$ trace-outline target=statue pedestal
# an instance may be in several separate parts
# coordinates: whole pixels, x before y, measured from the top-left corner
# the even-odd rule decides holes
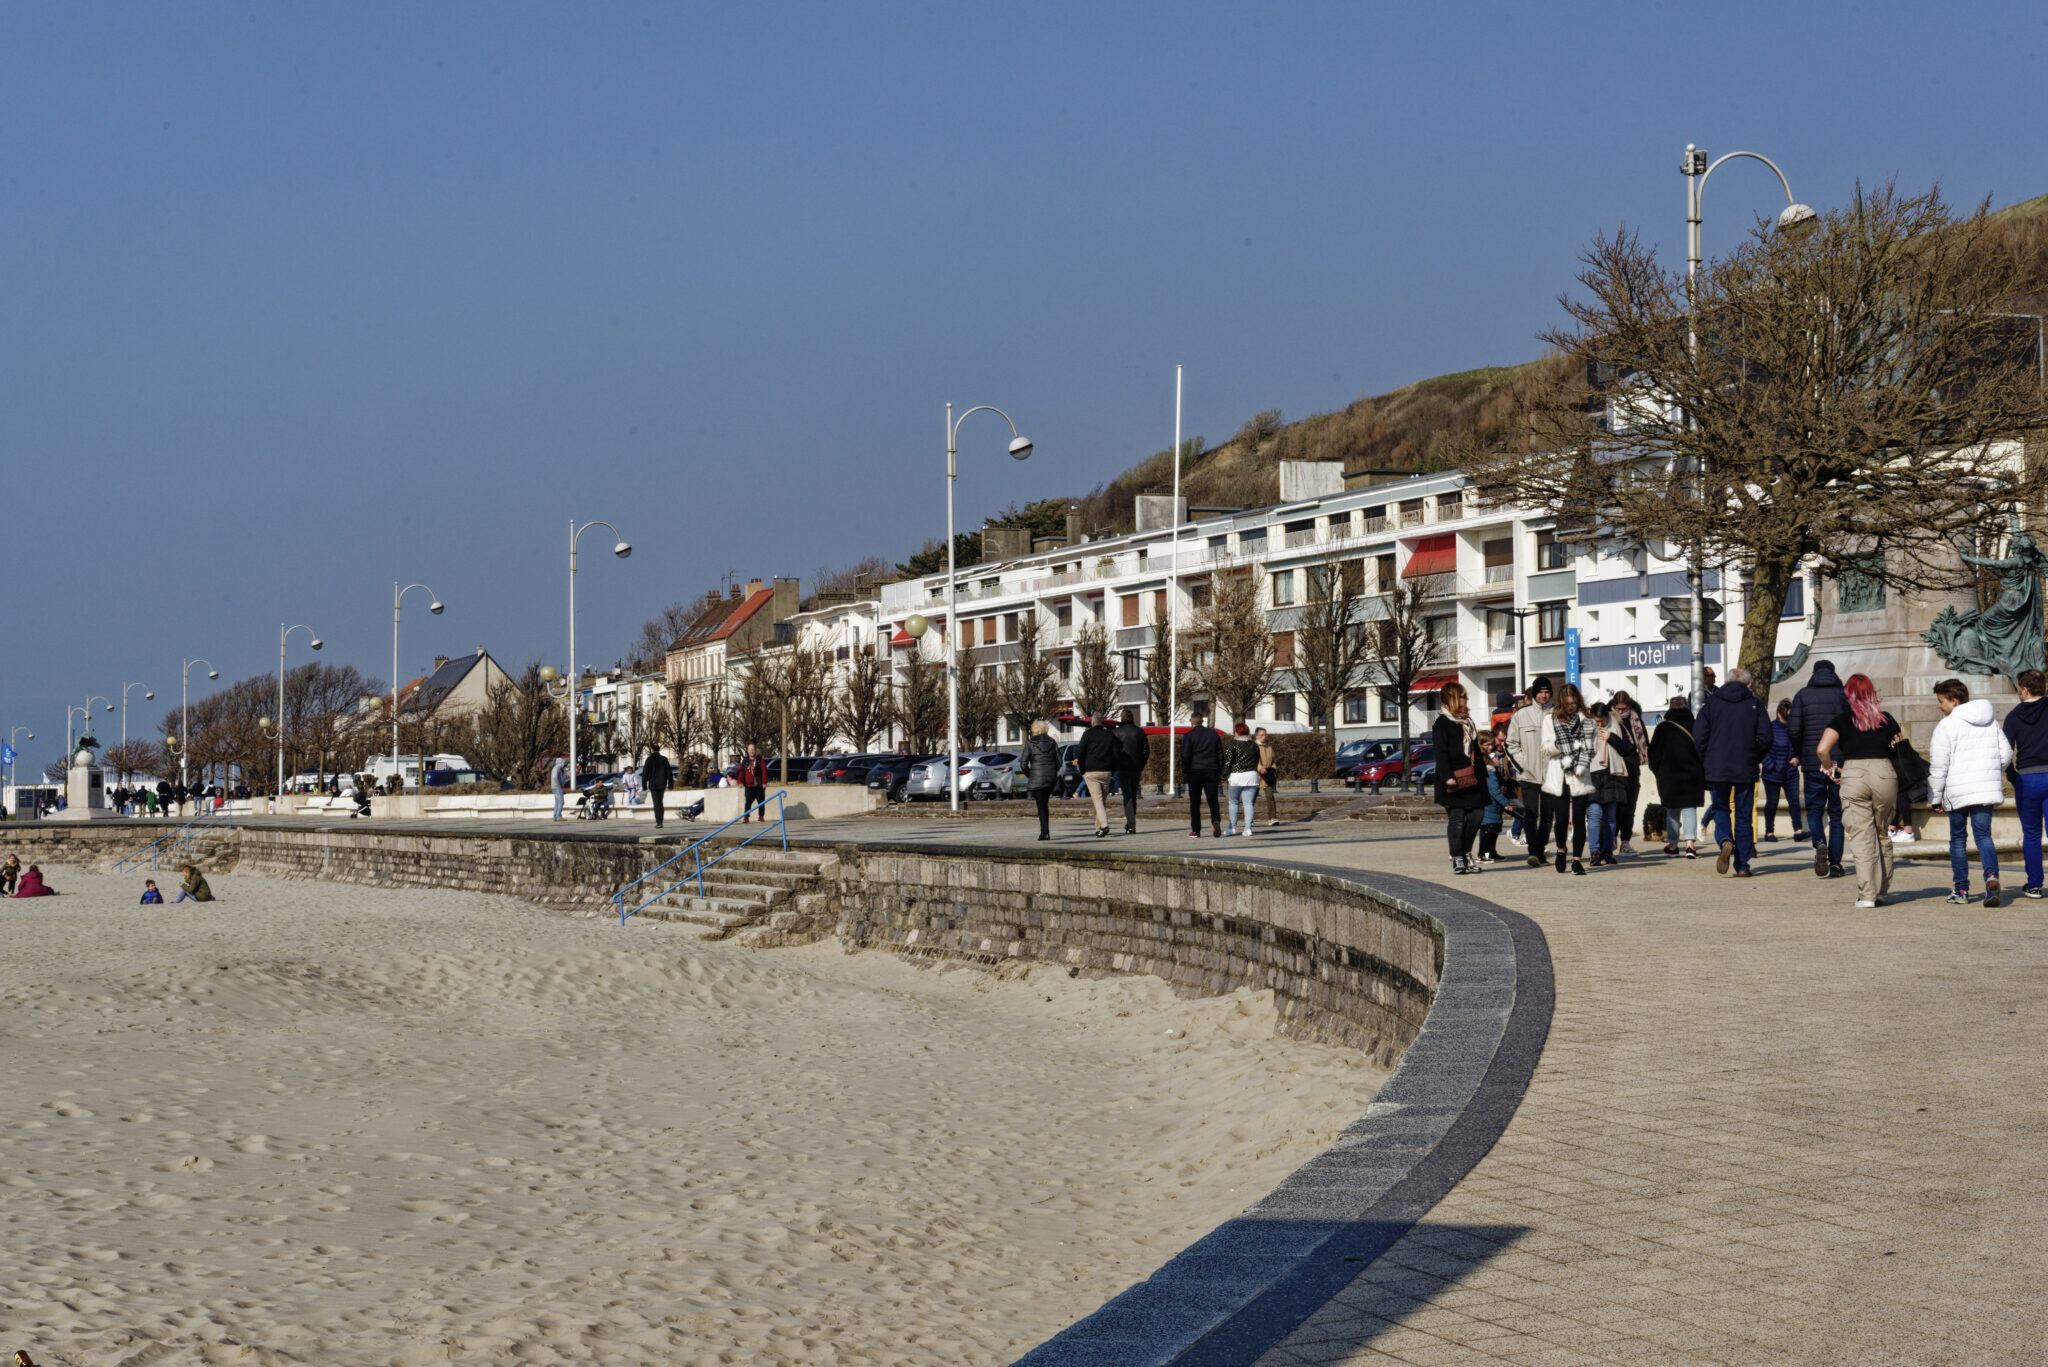
[[[83,821],[120,819],[120,814],[108,807],[103,770],[92,762],[89,751],[81,750],[66,772],[66,807],[62,810],[47,814],[46,821]]]

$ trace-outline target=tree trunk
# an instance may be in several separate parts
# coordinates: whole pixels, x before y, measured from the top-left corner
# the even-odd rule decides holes
[[[1776,662],[1776,641],[1784,607],[1798,564],[1797,557],[1782,555],[1768,558],[1760,555],[1754,563],[1753,578],[1747,596],[1739,664],[1750,673],[1752,695],[1768,706]]]

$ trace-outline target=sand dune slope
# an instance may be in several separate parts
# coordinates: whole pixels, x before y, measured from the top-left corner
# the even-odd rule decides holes
[[[1152,980],[1081,982],[1054,972],[935,971],[827,945],[769,954],[694,942],[668,928],[566,918],[508,898],[221,877],[211,906],[135,907],[139,881],[51,869],[63,898],[0,904],[6,947],[0,975],[0,1350],[27,1346],[45,1363],[132,1367],[162,1363],[995,1363],[1084,1313],[1259,1194],[1361,1112],[1381,1079],[1350,1052],[1275,1040],[1271,1004],[1255,994],[1186,1003]]]

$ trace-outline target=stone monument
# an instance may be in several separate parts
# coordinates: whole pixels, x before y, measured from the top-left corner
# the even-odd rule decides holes
[[[2023,670],[2044,668],[2042,574],[2048,571],[2048,557],[2023,530],[2014,535],[2007,557],[1984,557],[1960,553],[1963,563],[2000,573],[2001,595],[1993,605],[1962,614],[1953,607],[1944,608],[1922,637],[1958,674],[1981,675],[1999,674],[2014,680]]]
[[[46,819],[57,821],[86,821],[118,818],[120,814],[108,807],[103,771],[97,764],[94,753],[98,743],[89,730],[79,739],[79,746],[66,770],[66,805],[64,809],[48,814]]]

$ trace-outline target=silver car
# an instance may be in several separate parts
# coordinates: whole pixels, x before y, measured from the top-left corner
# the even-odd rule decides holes
[[[939,755],[912,767],[902,789],[902,800],[946,799],[947,795],[946,776],[947,756]],[[964,798],[985,767],[983,761],[999,756],[1012,762],[1016,757],[1014,752],[994,751],[962,751],[959,756],[960,764],[959,790]]]

